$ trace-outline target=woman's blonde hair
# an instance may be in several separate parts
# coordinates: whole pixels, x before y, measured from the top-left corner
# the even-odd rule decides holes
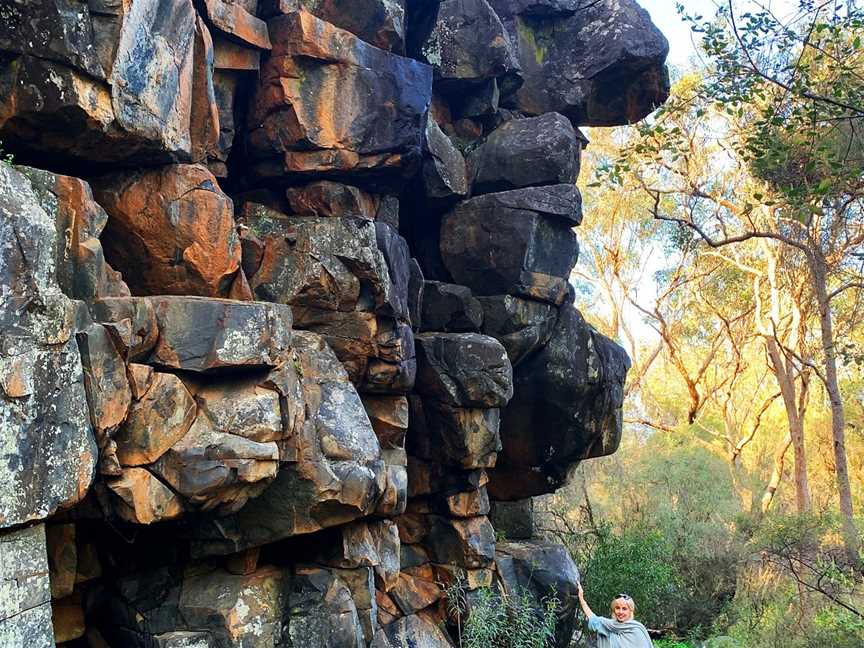
[[[632,597],[627,594],[622,593],[617,595],[610,604],[610,612],[614,613],[614,608],[616,601],[621,601],[628,606],[631,612],[635,614],[635,602]]]

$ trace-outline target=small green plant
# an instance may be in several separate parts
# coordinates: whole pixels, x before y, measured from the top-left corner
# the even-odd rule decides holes
[[[459,648],[488,648],[492,646],[499,648],[548,648],[554,636],[557,612],[560,606],[559,600],[552,594],[539,602],[527,591],[523,590],[511,595],[500,593],[490,588],[481,588],[470,593],[466,589],[464,579],[455,580],[445,587],[448,613],[457,626]]]
[[[8,152],[4,150],[2,145],[2,141],[0,141],[0,164],[4,164],[8,166],[12,166],[14,162],[14,158],[13,154]]]

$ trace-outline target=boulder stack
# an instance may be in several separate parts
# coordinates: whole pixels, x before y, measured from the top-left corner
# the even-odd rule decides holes
[[[616,451],[628,357],[575,311],[569,276],[577,261],[582,205],[577,183],[585,127],[625,124],[642,118],[667,97],[666,41],[633,0],[164,0],[27,2],[0,0],[0,646],[157,648],[442,648],[459,644],[445,598],[453,586],[527,597],[539,607],[550,591],[562,602],[554,645],[564,648],[571,638],[578,571],[564,548],[533,536],[531,497],[555,491],[579,461]]]

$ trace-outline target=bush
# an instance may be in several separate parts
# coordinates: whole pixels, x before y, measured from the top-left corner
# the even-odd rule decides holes
[[[556,596],[550,595],[539,604],[529,592],[522,591],[514,595],[503,595],[489,588],[482,588],[470,593],[466,592],[463,580],[457,580],[445,589],[448,611],[451,617],[456,620],[460,648],[547,648],[554,637],[557,611],[560,604]]]
[[[673,567],[674,559],[671,546],[657,530],[640,527],[625,530],[617,536],[608,524],[599,526],[594,534],[583,536],[581,540],[570,543],[577,564],[582,565],[582,578],[586,592],[586,598],[594,611],[604,616],[608,615],[610,602],[621,592],[628,594],[636,601],[636,617],[648,627],[668,628],[675,626],[675,607],[680,595],[680,582]]]

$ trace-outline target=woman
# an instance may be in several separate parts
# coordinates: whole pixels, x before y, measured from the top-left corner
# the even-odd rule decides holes
[[[595,615],[585,600],[583,589],[580,582],[578,588],[579,601],[583,611],[588,619],[588,629],[598,633],[597,648],[651,648],[653,645],[646,629],[640,622],[634,620],[635,602],[628,594],[620,594],[611,602],[611,611],[614,618],[611,619]]]

